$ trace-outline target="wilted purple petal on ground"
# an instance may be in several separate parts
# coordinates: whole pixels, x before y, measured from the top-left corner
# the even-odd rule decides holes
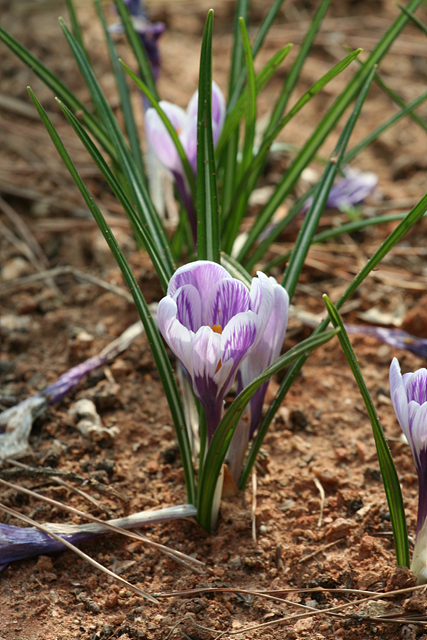
[[[64,551],[66,547],[49,535],[32,527],[21,527],[0,523],[0,569],[11,562],[31,557],[37,555]],[[142,526],[183,518],[195,517],[197,513],[196,507],[192,505],[180,505],[152,511],[147,511],[108,521],[109,524],[126,529],[138,528]],[[100,524],[93,523],[80,525],[54,524],[49,523],[43,525],[54,533],[76,546],[101,535],[112,532],[109,528]]]
[[[0,413],[0,459],[8,458],[25,450],[28,445],[28,440],[34,419],[44,411],[48,405],[58,402],[64,398],[71,390],[77,386],[84,377],[93,370],[103,365],[123,351],[143,332],[142,324],[137,322],[124,331],[119,337],[104,348],[99,354],[68,370],[55,382],[37,394]]]
[[[361,333],[368,335],[371,335],[395,348],[409,351],[420,357],[427,359],[427,339],[419,338],[412,335],[400,329],[392,329],[381,327],[357,325],[346,325],[345,326],[348,333],[354,334]]]
[[[171,278],[168,288],[168,295],[160,301],[158,308],[158,320],[161,333],[169,346],[184,366],[192,382],[194,391],[205,409],[209,441],[220,421],[224,399],[234,380],[238,368],[262,337],[273,307],[273,286],[269,278],[259,272],[258,277],[253,279],[250,291],[238,280],[234,278],[220,265],[207,261],[197,261],[179,268]]]

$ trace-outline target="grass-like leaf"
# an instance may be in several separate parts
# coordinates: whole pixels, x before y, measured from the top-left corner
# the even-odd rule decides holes
[[[292,189],[301,173],[310,161],[330,132],[336,125],[341,116],[360,90],[372,68],[378,64],[386,53],[405,25],[408,19],[407,15],[400,15],[391,26],[374,48],[367,60],[349,83],[346,88],[335,101],[295,160],[292,166],[278,185],[271,199],[259,214],[246,242],[238,257],[240,261],[244,259],[258,237],[270,220],[277,208]],[[407,8],[413,11],[423,0],[412,0]]]
[[[165,262],[165,267],[171,276],[175,269],[175,267],[169,245],[164,229],[154,208],[141,175],[138,171],[131,153],[113,113],[86,58],[79,45],[61,18],[60,24],[96,106],[99,114],[117,153],[118,162],[130,188],[138,213],[150,236],[153,243],[155,243]]]
[[[245,130],[242,157],[237,174],[237,180],[239,180],[249,167],[252,161],[255,135],[257,111],[256,98],[257,96],[255,74],[250,43],[244,20],[240,17],[240,29],[244,52],[244,56],[246,68],[246,98],[245,121]],[[228,223],[228,231],[223,240],[224,248],[230,254],[240,225],[240,217],[233,211],[234,215],[230,216]]]
[[[244,115],[247,102],[247,96],[245,90],[235,104],[232,110],[227,113],[222,132],[216,146],[216,156],[220,157],[231,134],[235,131]],[[292,44],[288,44],[272,56],[272,57],[259,73],[255,76],[256,90],[257,95],[274,74],[276,70],[285,58],[293,46]]]
[[[282,285],[287,291],[291,301],[315,232],[327,201],[328,196],[338,170],[343,160],[346,147],[360,113],[375,73],[375,67],[373,67],[363,86],[352,112],[345,126],[313,197],[313,201],[306,215],[298,236],[282,281]]]
[[[383,243],[351,283],[335,305],[338,310],[349,299],[354,292],[384,257],[409,231],[425,214],[427,210],[427,193],[408,214]],[[303,356],[294,363],[283,380],[266,414],[258,428],[257,433],[253,441],[239,481],[239,488],[243,490],[246,485],[251,470],[268,429],[287,393],[300,371],[307,358]],[[328,324],[328,320],[324,320],[315,330],[314,335],[324,331]]]
[[[147,85],[129,68],[127,64],[120,60],[120,63],[127,73],[135,83],[140,90],[145,96],[156,111],[161,119],[174,143],[184,169],[194,201],[196,200],[196,184],[194,174],[180,140],[176,131],[166,114],[161,108],[157,99],[150,91]]]
[[[145,171],[144,164],[141,152],[138,130],[136,126],[128,88],[123,70],[119,62],[115,46],[108,29],[101,4],[101,0],[95,0],[95,6],[97,14],[102,26],[108,49],[111,63],[116,81],[117,89],[119,93],[125,127],[132,154],[138,169],[141,174],[145,179]]]
[[[314,349],[330,340],[338,331],[332,330],[309,338],[291,349],[272,364],[237,396],[223,417],[213,436],[201,471],[198,488],[198,501],[197,505],[198,513],[198,521],[208,532],[211,527],[211,516],[212,502],[218,476],[225,458],[229,444],[240,417],[251,398],[257,389],[272,376],[291,364],[303,354],[311,353]]]
[[[152,72],[151,65],[144,46],[139,36],[136,32],[133,25],[132,20],[127,7],[123,0],[114,0],[129,43],[132,49],[138,64],[140,74],[144,82],[148,87],[152,95],[154,95],[158,101],[159,100],[155,80]]]
[[[270,28],[284,0],[274,0],[274,1],[267,14],[256,35],[251,48],[251,52],[254,59],[259,51]],[[232,94],[230,94],[229,101],[230,105],[235,105],[238,98],[241,94],[245,78],[245,69],[242,68],[239,76],[234,85]]]
[[[341,318],[338,312],[328,297],[324,294],[323,298],[330,320],[334,327],[340,329],[338,336],[343,351],[354,376],[364,401],[371,423],[376,446],[381,473],[389,508],[393,533],[397,565],[409,567],[409,550],[407,529],[403,501],[399,481],[394,463],[384,433],[369,392],[364,380],[355,354]]]
[[[180,396],[169,359],[162,340],[148,306],[141,292],[138,284],[124,255],[121,250],[111,230],[76,169],[56,130],[49,119],[45,111],[33,92],[28,88],[30,96],[61,158],[80,191],[87,205],[98,225],[111,251],[114,256],[133,297],[147,336],[169,405],[174,423],[183,464],[188,499],[190,503],[195,504],[196,494],[195,490],[194,471],[191,456],[191,451],[185,426],[185,419]]]
[[[197,251],[199,259],[209,260],[220,263],[220,233],[219,210],[214,147],[212,128],[212,51],[213,11],[210,9],[206,22],[202,43],[200,61],[198,107],[197,142]]]
[[[113,144],[109,138],[104,127],[97,119],[76,97],[73,92],[69,90],[64,83],[24,46],[0,26],[0,38],[18,58],[22,60],[53,92],[57,96],[64,102],[73,113],[79,113],[81,120],[88,129],[95,137],[109,155],[113,158],[116,156]]]
[[[359,54],[360,49],[353,52],[343,60],[336,65],[306,91],[291,110],[280,122],[272,133],[262,144],[248,170],[242,178],[236,189],[236,198],[229,210],[233,210],[233,215],[242,218],[247,207],[247,203],[265,163],[270,147],[279,133],[304,105],[322,90],[325,86],[348,66]],[[243,261],[257,236],[268,222],[271,217],[268,204],[259,215],[253,227],[245,244],[239,253],[238,260]],[[309,143],[308,142],[299,154],[286,174],[286,180],[289,190],[293,187],[303,169],[317,150],[317,147],[309,157],[304,151]],[[227,236],[232,232],[227,229],[224,234]]]
[[[289,99],[301,74],[301,70],[309,52],[326,13],[332,0],[323,0],[319,6],[301,45],[298,55],[289,72],[284,83],[282,90],[277,100],[267,128],[264,135],[264,139],[267,139],[278,125],[286,108]]]
[[[70,123],[101,172],[119,201],[122,205],[131,223],[134,231],[139,237],[148,252],[154,268],[160,280],[164,291],[166,291],[170,277],[170,273],[166,270],[164,260],[156,245],[152,241],[145,227],[142,223],[120,182],[117,178],[92,140],[78,120],[66,106],[62,102],[57,100],[65,116]]]
[[[228,105],[228,111],[234,108],[235,104],[239,97],[239,93],[234,89],[244,68],[243,46],[240,34],[239,18],[242,18],[247,26],[247,17],[249,4],[249,0],[237,0],[235,12],[233,43],[230,71],[228,92],[228,96],[232,97],[233,101],[229,100]],[[221,208],[222,212],[228,211],[234,194],[236,180],[237,160],[239,141],[239,131],[235,130],[229,137],[227,143],[222,164],[222,175]]]

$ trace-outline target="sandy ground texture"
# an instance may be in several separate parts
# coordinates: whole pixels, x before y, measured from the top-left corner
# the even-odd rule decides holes
[[[311,355],[287,397],[265,441],[256,468],[256,490],[251,482],[244,494],[222,502],[218,531],[208,536],[190,519],[143,529],[146,536],[205,562],[203,573],[195,573],[147,545],[112,534],[83,545],[84,552],[147,593],[157,594],[161,605],[152,605],[69,551],[12,563],[0,573],[0,640],[24,640],[214,638],[240,638],[334,640],[427,638],[426,596],[410,589],[416,582],[408,570],[396,569],[390,520],[369,419],[338,342],[334,340]],[[137,251],[127,220],[60,113],[50,91],[4,47],[0,44],[0,250],[0,313],[2,318],[0,403],[4,409],[46,387],[73,365],[99,352],[138,318],[119,271],[27,97],[26,86],[30,83],[56,124],[84,178],[108,217],[149,303],[163,294],[145,253]],[[2,464],[0,477],[105,519],[186,502],[184,479],[170,414],[147,341],[142,336],[110,364],[90,374],[75,391],[36,420],[30,440],[31,451],[19,461],[31,469]],[[230,0],[148,1],[151,19],[166,21],[167,29],[161,40],[163,64],[159,87],[161,97],[185,106],[196,88],[201,34],[208,7],[215,8],[214,79],[226,91],[234,5]],[[425,239],[427,223],[424,219],[364,283],[345,309],[345,322],[401,327],[418,336],[427,336]],[[408,117],[361,154],[352,166],[379,175],[378,187],[363,206],[366,214],[408,210],[426,193],[426,134]],[[312,249],[294,299],[298,313],[291,315],[285,350],[309,335],[311,330],[301,319],[301,312],[323,314],[322,293],[335,301],[395,225],[387,224]],[[384,2],[334,1],[297,87],[295,99],[344,55],[343,44],[363,48],[366,56],[398,13],[397,6]],[[410,535],[414,535],[418,487],[409,447],[402,442],[389,397],[388,370],[393,355],[398,357],[404,372],[424,366],[425,360],[361,334],[351,339],[386,434],[401,481]],[[1,24],[46,62],[85,102],[89,101],[56,20],[67,12],[63,2],[0,2]],[[382,77],[407,102],[426,90],[426,36],[409,24],[381,65]],[[317,3],[287,0],[257,62],[257,69],[282,45],[294,41],[296,51]],[[280,136],[282,141],[300,146],[356,68],[356,62],[317,97]],[[77,5],[94,66],[112,106],[117,104],[114,82],[92,5],[79,0]],[[84,522],[80,518],[9,488],[0,488],[0,502],[40,522]],[[349,146],[353,145],[398,108],[377,85],[373,86]],[[68,410],[81,398],[93,399],[105,432],[83,437]],[[289,163],[286,153],[274,155],[251,210],[253,217]],[[260,116],[268,112],[294,57],[294,52],[259,98]],[[299,222],[272,247],[271,258],[293,246]],[[19,279],[56,267],[69,267],[58,275],[24,284]],[[17,227],[17,220],[24,221],[42,248],[38,255]],[[250,13],[257,26],[265,13],[265,3],[257,0]],[[326,211],[320,228],[347,218],[336,211]],[[336,143],[339,127],[320,151],[326,157]],[[271,381],[267,403],[277,387],[278,379]],[[22,239],[13,245],[6,229]],[[124,45],[120,47],[124,59],[132,60]],[[55,473],[72,486],[57,484]],[[278,214],[283,215],[290,202],[284,202]],[[320,175],[321,164],[313,164],[313,171]],[[18,523],[3,514],[2,522]],[[425,105],[417,113],[426,119]]]

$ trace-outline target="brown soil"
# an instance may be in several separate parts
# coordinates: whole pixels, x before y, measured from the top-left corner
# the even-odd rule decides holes
[[[414,585],[413,577],[405,570],[396,571],[390,521],[369,420],[339,343],[335,340],[313,353],[291,390],[266,439],[257,468],[255,541],[252,534],[252,487],[236,498],[223,502],[218,530],[209,537],[191,520],[155,526],[143,531],[153,539],[205,561],[205,574],[193,573],[152,549],[113,534],[82,546],[86,553],[149,593],[164,594],[200,587],[231,587],[241,591],[165,597],[158,608],[118,585],[69,551],[14,563],[0,573],[0,640],[135,638],[159,640],[171,634],[179,638],[212,638],[242,631],[239,637],[332,639],[427,638],[425,596],[408,594],[349,608],[341,618],[320,613],[307,619],[288,620],[250,632],[246,628],[301,612],[298,603],[323,608],[352,602],[359,594],[337,589],[383,591]],[[103,518],[186,502],[183,476],[170,415],[147,342],[141,337],[111,365],[89,375],[74,393],[36,420],[24,463],[77,473],[88,482],[83,489],[98,501],[98,507],[51,480],[24,474],[11,477],[18,483]],[[74,159],[98,201],[111,216],[113,226],[149,302],[158,300],[162,292],[145,254],[136,251],[127,221],[61,116],[49,90],[1,44],[2,94],[14,100],[0,105],[0,193],[30,227],[45,252],[44,268],[67,264],[125,289],[122,277],[27,98],[25,87],[30,84],[54,119]],[[42,389],[73,365],[96,353],[138,318],[134,307],[124,298],[70,274],[24,286],[5,287],[11,280],[36,272],[26,255],[1,233],[0,314],[14,316],[15,324],[1,335],[1,404],[8,407]],[[185,105],[196,87],[200,39],[207,8],[216,8],[214,78],[225,90],[234,3],[223,0],[148,2],[152,20],[163,19],[169,26],[161,41],[163,66],[159,89],[163,98]],[[425,247],[426,221],[421,222],[359,289],[344,317],[347,323],[361,323],[360,312],[375,310],[379,318],[392,313],[406,329],[425,337],[427,332]],[[366,205],[372,212],[411,208],[425,192],[426,137],[409,117],[361,154],[354,166],[378,173],[380,186]],[[388,394],[388,368],[392,357],[397,355],[405,372],[425,365],[421,359],[360,335],[351,339],[391,448],[401,481],[410,535],[414,534],[418,485],[409,447],[402,443]],[[342,42],[369,51],[399,11],[389,2],[335,2],[303,73],[299,94],[343,55]],[[384,225],[311,251],[294,302],[298,309],[322,314],[322,292],[335,299],[394,226]],[[56,3],[4,2],[0,2],[3,25],[55,70],[84,101],[87,97],[55,18],[66,9]],[[407,102],[426,89],[425,37],[409,24],[381,66],[383,77]],[[288,41],[299,44],[314,3],[287,2],[267,41],[258,66]],[[283,132],[281,140],[300,145],[354,70],[355,64],[304,109],[298,120]],[[94,65],[112,105],[116,102],[113,80],[92,8],[80,0],[78,4]],[[118,436],[91,440],[79,434],[67,410],[78,398],[94,398],[104,426],[119,428]],[[12,490],[1,490],[1,501],[40,522],[81,521]],[[378,87],[373,86],[351,143],[355,143],[397,109]],[[287,62],[260,99],[261,114],[270,107],[291,62]],[[246,594],[242,590],[290,589],[309,589],[284,595],[286,603]],[[309,335],[309,329],[293,316],[285,345],[287,349]],[[264,184],[273,183],[286,164],[286,157],[277,157]],[[253,24],[264,14],[263,2],[253,2]],[[294,231],[275,247],[282,252],[295,237]],[[397,614],[400,622],[382,622],[375,616]],[[327,156],[337,138],[334,134],[321,152]],[[1,223],[14,228],[2,205]],[[341,213],[329,212],[324,219],[329,225]],[[320,487],[326,492],[322,518]],[[93,338],[81,340],[83,330]],[[333,591],[318,593],[316,586]],[[408,620],[417,615],[422,624]]]

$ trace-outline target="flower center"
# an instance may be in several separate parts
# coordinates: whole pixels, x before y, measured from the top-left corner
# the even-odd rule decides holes
[[[217,324],[218,325],[213,325],[211,328],[213,332],[220,334],[222,334],[223,329],[222,329],[221,325]],[[218,372],[222,365],[222,360],[220,359],[217,366],[215,373],[215,374]]]
[[[222,325],[216,324],[218,325],[213,325],[211,328],[213,332],[220,334],[222,334],[223,330],[221,326]]]

